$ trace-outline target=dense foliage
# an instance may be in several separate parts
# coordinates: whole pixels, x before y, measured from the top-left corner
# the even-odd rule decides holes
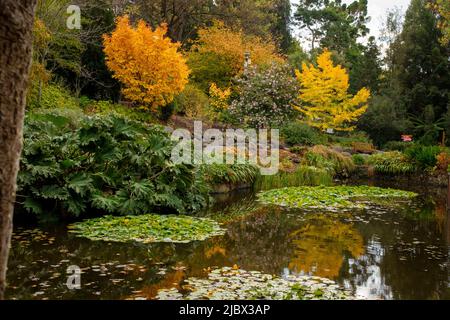
[[[280,172],[276,175],[264,176],[259,176],[255,183],[255,190],[269,190],[277,188],[304,186],[321,186],[319,185],[328,186],[333,184],[333,177],[327,170],[311,166],[300,165],[294,172]]]
[[[441,152],[441,148],[437,146],[432,146],[414,145],[406,149],[404,153],[420,168],[423,169],[432,168],[436,166],[437,161],[437,157]]]
[[[273,64],[270,68],[263,70],[252,68],[240,78],[237,81],[239,97],[232,102],[230,107],[230,111],[235,117],[249,126],[259,128],[274,126],[278,126],[291,119],[294,114],[293,105],[297,103],[295,96],[298,89],[296,82],[289,67],[287,66]]]
[[[250,164],[236,164],[232,165],[222,164],[210,164],[208,165],[202,165],[201,170],[202,174],[207,182],[212,185],[225,183],[234,184],[253,184],[257,178],[259,176],[260,172],[258,167]]]
[[[78,114],[71,117],[54,112],[29,115],[26,122],[24,136],[24,148],[19,179],[19,198],[26,209],[42,218],[61,215],[82,216],[94,210],[119,214],[141,214],[153,209],[184,213],[195,211],[206,205],[208,198],[208,190],[193,167],[186,165],[175,165],[170,160],[172,142],[166,132],[160,127],[146,125],[117,116],[85,116]]]
[[[128,16],[118,17],[116,28],[111,35],[104,35],[104,49],[106,56],[106,63],[109,69],[114,73],[114,77],[123,84],[123,94],[130,100],[138,103],[142,106],[151,108],[164,107],[173,101],[175,95],[182,92],[188,81],[189,70],[183,57],[179,50],[180,44],[174,43],[166,36],[167,28],[164,24],[152,31],[141,19],[135,29],[131,24]]]
[[[308,146],[312,146],[318,144],[322,144],[326,143],[326,138],[314,129],[306,124],[299,122],[292,122],[282,127],[281,132],[283,138],[286,143],[291,146],[300,145]]]
[[[201,28],[198,32],[198,38],[194,43],[189,54],[189,65],[193,70],[192,79],[205,87],[208,83],[215,82],[222,86],[226,86],[232,77],[239,75],[244,71],[244,59],[246,52],[250,53],[252,62],[258,66],[270,66],[271,63],[278,62],[282,62],[283,58],[278,54],[276,44],[270,39],[267,40],[257,36],[245,34],[243,30],[234,28],[227,27],[223,22],[217,21],[210,28]]]
[[[345,177],[349,177],[351,173],[355,170],[355,165],[353,161],[352,157],[339,152],[331,148],[321,145],[317,145],[308,150],[303,160],[303,164],[323,169],[333,176]]]
[[[376,173],[388,175],[399,175],[410,174],[416,172],[417,168],[410,160],[410,159],[400,152],[396,151],[391,152],[381,153],[373,155],[368,159],[368,163],[373,166]]]

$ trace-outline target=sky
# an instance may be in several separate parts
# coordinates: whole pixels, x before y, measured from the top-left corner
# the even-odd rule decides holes
[[[410,3],[410,0],[368,0],[368,15],[372,18],[368,26],[370,28],[371,34],[377,38],[379,37],[381,28],[386,16],[386,11],[393,8],[398,7],[405,13],[407,8]],[[354,2],[352,0],[345,0],[342,2],[349,3]],[[292,0],[291,2],[294,4],[298,3],[298,0]],[[295,34],[298,34],[298,31],[294,29]],[[302,41],[303,45],[307,45]]]
[[[369,29],[371,29],[371,34],[378,38],[379,34],[379,31],[386,16],[386,11],[393,8],[398,7],[405,13],[410,3],[410,0],[368,0],[368,13],[372,18],[372,19],[369,25]],[[344,1],[347,2],[352,2],[350,1]]]

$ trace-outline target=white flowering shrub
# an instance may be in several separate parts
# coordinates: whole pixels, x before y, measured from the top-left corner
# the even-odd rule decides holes
[[[293,118],[296,112],[292,105],[297,105],[298,83],[295,78],[292,71],[288,66],[283,65],[274,64],[266,70],[259,70],[256,68],[251,68],[237,80],[238,96],[232,102],[229,109],[231,114],[236,118],[250,127],[259,128],[276,127]]]

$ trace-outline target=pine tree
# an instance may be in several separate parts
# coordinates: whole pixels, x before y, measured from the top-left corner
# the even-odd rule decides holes
[[[394,73],[400,83],[401,91],[408,113],[418,116],[422,114],[428,104],[433,106],[436,118],[440,118],[446,111],[449,97],[450,79],[450,63],[448,53],[445,48],[441,45],[440,41],[442,34],[438,27],[438,22],[437,18],[427,6],[427,1],[423,0],[412,0],[406,14],[403,30],[396,42],[396,47],[394,53],[398,60],[397,69]]]

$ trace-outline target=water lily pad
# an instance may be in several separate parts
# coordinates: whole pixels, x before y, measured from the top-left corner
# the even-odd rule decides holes
[[[305,276],[296,276],[292,275],[282,278],[258,272],[250,272],[240,269],[226,267],[221,269],[217,269],[210,272],[207,279],[190,278],[185,281],[186,283],[180,291],[174,288],[158,290],[157,299],[162,300],[260,300],[316,300],[320,299],[329,300],[333,300],[354,299],[355,297],[349,292],[343,289],[331,280],[317,277]]]
[[[204,218],[197,218],[185,216],[140,215],[142,216],[133,216],[119,217],[107,216],[96,219],[91,219],[71,225],[68,231],[78,236],[87,238],[94,241],[98,240],[116,242],[135,242],[146,243],[161,242],[184,243],[195,241],[201,241],[213,236],[222,235],[226,232],[218,223],[210,219]]]
[[[278,189],[263,192],[258,195],[259,201],[266,204],[271,204],[293,208],[316,209],[324,209],[328,210],[362,208],[368,207],[372,204],[392,204],[392,200],[410,199],[416,197],[416,193],[401,190],[362,186],[343,186],[325,187],[322,186],[318,187],[297,187]]]

